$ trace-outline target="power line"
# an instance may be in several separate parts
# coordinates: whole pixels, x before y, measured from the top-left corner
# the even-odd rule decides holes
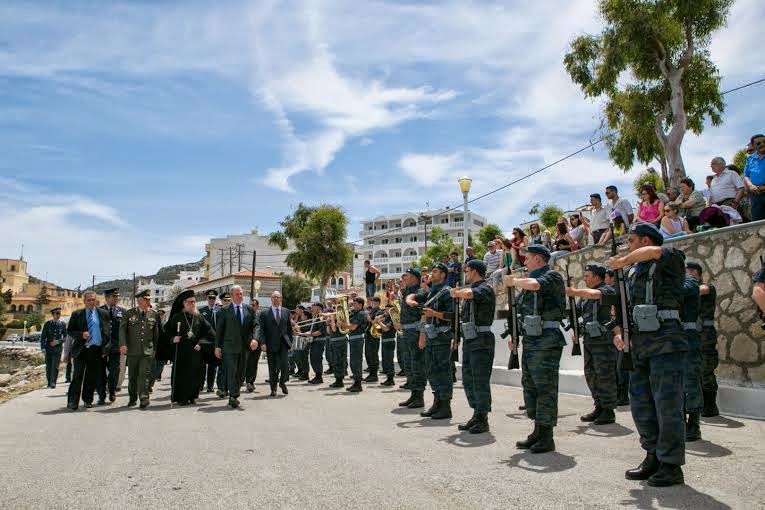
[[[482,194],[468,201],[468,204],[471,204],[505,189],[542,172],[585,151],[594,147],[611,137],[619,133],[619,129],[605,135],[585,146],[545,166],[518,178],[506,184]],[[390,229],[386,229],[386,232],[348,242],[353,245],[388,235],[393,232],[398,232],[405,228],[409,228],[413,225],[405,226],[395,227]],[[720,94],[722,96],[765,82],[765,78],[762,78],[725,91]],[[431,215],[429,218],[453,210],[458,210],[462,203],[451,206],[447,206],[442,210]],[[418,219],[414,227],[427,220]],[[463,217],[463,222],[467,219]]]

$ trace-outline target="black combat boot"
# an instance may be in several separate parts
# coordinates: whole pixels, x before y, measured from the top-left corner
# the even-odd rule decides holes
[[[719,416],[719,412],[718,408],[716,404],[717,391],[710,391],[708,392],[703,392],[704,407],[702,411],[701,416],[706,417],[712,417]]]
[[[403,384],[399,385],[399,388],[408,390],[411,389],[410,384],[408,381]]]
[[[690,412],[688,416],[688,420],[686,426],[686,442],[691,442],[696,441],[701,439],[700,422],[700,412]]]
[[[342,378],[336,378],[335,382],[329,385],[330,388],[343,388],[344,386]]]
[[[602,409],[600,415],[594,420],[593,425],[602,425],[615,423],[615,414],[613,409]]]
[[[415,392],[416,391],[412,390],[408,399],[398,404],[401,407],[408,407],[410,403],[414,400],[414,396]]]
[[[379,381],[377,373],[377,370],[372,370],[374,371],[370,371],[369,375],[365,378],[364,377],[364,382],[372,383],[373,382],[377,382]]]
[[[478,412],[475,424],[468,430],[472,434],[476,434],[488,432],[490,429],[488,421],[488,412]]]
[[[439,401],[439,408],[431,415],[431,419],[435,420],[448,419],[452,418],[452,412],[450,404],[451,398],[444,398]]]
[[[438,409],[440,404],[440,400],[437,393],[433,391],[433,403],[431,407],[427,410],[420,413],[420,416],[425,417],[431,417]]]
[[[354,381],[353,385],[348,388],[347,387],[347,391],[354,393],[363,391],[362,390],[362,385],[360,380],[355,380],[357,381]]]
[[[624,406],[629,405],[629,399],[628,392],[626,388],[623,389],[619,391],[618,390],[617,399],[617,406]]]
[[[384,382],[380,383],[380,385],[385,386],[394,386],[395,384],[394,378],[392,376],[388,376]]]
[[[474,411],[473,416],[464,424],[458,425],[458,430],[462,431],[466,431],[470,429],[476,422],[478,418],[478,413]]]
[[[555,451],[555,444],[553,438],[553,427],[548,425],[539,425],[538,440],[529,448],[530,452],[535,454]]]
[[[540,427],[535,421],[534,425],[534,429],[530,435],[529,435],[525,441],[520,441],[516,442],[516,447],[520,449],[528,449],[536,443],[539,439],[539,433]]]
[[[424,408],[424,400],[423,396],[424,392],[423,390],[413,390],[413,398],[407,406],[407,408],[413,409],[418,408]]]
[[[580,419],[583,422],[592,422],[596,420],[600,415],[604,411],[597,403],[595,407],[591,412],[581,416]]]
[[[646,480],[656,473],[659,469],[660,463],[654,453],[648,453],[643,461],[637,468],[625,471],[625,478],[629,480]]]
[[[683,484],[684,482],[684,476],[680,466],[661,462],[659,468],[656,473],[649,477],[647,483],[649,486],[656,487],[666,487],[674,485]]]

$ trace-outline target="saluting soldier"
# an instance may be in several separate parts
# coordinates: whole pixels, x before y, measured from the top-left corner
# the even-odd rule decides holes
[[[504,282],[507,287],[516,287],[523,290],[520,297],[523,332],[523,344],[521,364],[523,393],[527,416],[534,421],[534,429],[527,439],[516,443],[517,448],[528,449],[533,453],[554,452],[553,428],[557,425],[558,407],[559,367],[562,350],[566,343],[560,328],[566,301],[564,280],[560,274],[549,267],[550,251],[542,245],[529,246],[525,262],[529,274],[527,278],[519,278],[514,275],[506,276]],[[508,342],[511,352],[516,340],[511,338]]]
[[[309,333],[311,340],[309,345],[310,363],[315,375],[314,379],[308,380],[309,384],[319,384],[323,383],[323,358],[327,337],[327,329],[326,324],[321,315],[323,311],[323,306],[320,302],[312,303],[311,310],[313,320]]]
[[[102,378],[108,391],[109,401],[114,402],[116,398],[116,394],[121,364],[121,355],[119,349],[119,341],[112,341],[110,350],[107,361],[104,365],[105,373]],[[104,291],[105,299],[106,303],[101,308],[105,310],[109,314],[112,336],[115,340],[119,338],[119,332],[120,322],[124,314],[125,309],[117,305],[119,294],[119,288],[112,288]],[[103,393],[103,389],[99,389],[99,394]]]
[[[629,300],[634,324],[629,346],[635,369],[630,373],[629,394],[632,415],[640,436],[641,447],[646,451],[646,457],[638,467],[625,473],[626,478],[632,480],[647,480],[648,485],[659,487],[684,483],[681,465],[685,463],[685,424],[683,408],[684,402],[684,356],[688,348],[686,337],[681,327],[679,311],[682,299],[685,262],[682,253],[675,248],[662,246],[664,239],[656,227],[648,223],[637,223],[630,228],[627,242],[630,253],[624,256],[614,256],[609,259],[608,266],[615,270],[634,264],[627,277],[629,285]],[[623,350],[625,345],[621,335],[621,322],[618,317],[614,340],[617,349]],[[617,316],[622,312],[617,306]]]
[[[362,391],[362,364],[364,344],[364,332],[369,321],[367,313],[364,309],[364,298],[358,297],[353,300],[348,324],[339,323],[339,326],[349,330],[348,341],[349,347],[350,367],[354,383],[345,391],[358,392]]]
[[[160,321],[158,313],[150,308],[150,290],[146,289],[136,294],[137,306],[126,311],[120,323],[120,332],[119,337],[120,353],[127,356],[129,402],[128,407],[135,406],[140,397],[140,408],[146,408],[149,404],[149,388],[155,361],[155,349],[159,339]]]
[[[424,417],[429,417],[433,419],[447,419],[453,417],[450,403],[453,395],[453,384],[451,364],[453,332],[452,327],[454,316],[454,301],[450,294],[451,287],[446,284],[446,279],[449,273],[448,266],[442,262],[433,267],[430,277],[430,292],[427,299],[435,299],[430,306],[422,309],[423,325],[423,333],[419,341],[425,343],[419,347],[424,349],[427,378],[432,390],[434,399],[431,407],[427,410],[420,413]]]
[[[699,322],[701,326],[700,336],[702,357],[702,373],[703,407],[700,415],[707,417],[711,417],[720,415],[716,403],[717,389],[718,389],[716,377],[714,372],[717,367],[719,360],[717,345],[717,334],[715,324],[716,297],[716,289],[712,283],[702,283],[703,268],[698,262],[691,261],[686,264],[687,274],[692,276],[700,283],[699,287],[700,297]]]
[[[421,274],[418,268],[410,268],[401,276],[404,287],[402,293],[400,322],[403,361],[403,366],[408,381],[401,387],[405,389],[409,389],[411,393],[408,399],[399,403],[399,407],[420,408],[424,407],[424,401],[423,396],[426,383],[426,372],[424,352],[420,348],[418,344],[421,321],[421,313],[420,306],[427,299],[427,291],[421,288]]]
[[[214,356],[211,356],[214,346],[214,340],[204,338],[200,343],[203,355],[200,371],[200,393],[204,387],[206,381],[207,392],[212,393],[217,369],[217,363],[213,362]],[[218,292],[212,288],[205,293],[208,304],[199,308],[199,312],[211,326],[215,330],[216,323],[217,303]]]
[[[370,299],[370,309],[368,313],[368,319],[369,319],[365,333],[364,352],[369,374],[364,380],[365,383],[378,382],[378,374],[380,362],[379,356],[380,344],[380,338],[374,338],[371,334],[371,329],[375,319],[384,315],[384,310],[380,307],[381,299],[379,296],[372,296]]]
[[[614,288],[605,284],[604,280],[606,273],[605,267],[597,265],[587,265],[583,274],[583,279],[587,287],[586,289],[566,287],[566,295],[581,298],[578,315],[582,317],[584,334],[583,351],[585,378],[594,401],[594,410],[580,417],[582,422],[591,422],[595,425],[615,423],[615,410],[617,402],[617,375],[614,369],[617,355],[617,351],[613,343],[613,335],[607,326],[611,320],[611,306],[603,301],[603,296],[614,296],[615,292]]]
[[[46,374],[48,388],[55,388],[59,372],[59,368],[61,361],[61,357],[67,329],[66,323],[60,319],[61,313],[61,307],[51,309],[52,319],[45,322],[41,332],[41,348],[45,352]]]
[[[469,406],[474,410],[473,416],[464,424],[459,425],[457,429],[475,434],[489,432],[488,414],[491,410],[491,393],[490,380],[495,352],[495,337],[491,330],[495,313],[496,299],[494,291],[486,281],[486,264],[477,259],[471,259],[464,266],[464,277],[467,288],[453,289],[450,292],[451,297],[463,300],[461,316],[461,326],[463,341],[463,355],[462,374],[463,384]]]
[[[685,410],[687,414],[686,431],[686,441],[695,441],[701,439],[700,422],[701,411],[703,407],[702,384],[702,357],[700,339],[698,329],[698,323],[700,304],[700,281],[686,272],[683,283],[683,300],[680,309],[680,318],[688,345],[684,360],[685,366]]]

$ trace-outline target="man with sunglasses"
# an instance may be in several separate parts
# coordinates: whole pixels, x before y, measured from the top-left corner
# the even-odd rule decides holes
[[[55,388],[58,376],[64,340],[66,336],[66,324],[60,319],[61,315],[61,308],[57,308],[51,309],[52,319],[47,321],[43,326],[41,334],[41,348],[45,352],[46,374],[48,388]]]
[[[751,216],[751,220],[754,221],[765,219],[765,135],[761,134],[757,134],[752,137],[750,142],[755,151],[748,158],[744,170],[744,181],[746,186],[750,193]]]

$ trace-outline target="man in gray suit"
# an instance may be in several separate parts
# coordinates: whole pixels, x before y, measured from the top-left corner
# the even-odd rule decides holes
[[[243,303],[243,289],[236,284],[230,291],[232,302],[228,305],[221,308],[217,316],[215,354],[218,358],[223,360],[229,394],[228,405],[234,408],[239,407],[239,397],[251,341],[254,337],[256,319],[253,308],[249,305]]]
[[[271,386],[271,397],[276,396],[276,387],[278,382],[283,394],[288,394],[286,382],[289,376],[288,365],[288,353],[293,343],[293,333],[289,310],[281,306],[282,302],[281,292],[274,291],[271,296],[272,306],[259,311],[255,335],[256,340],[253,340],[251,347],[253,350],[259,346],[267,356],[269,372],[269,382]]]

